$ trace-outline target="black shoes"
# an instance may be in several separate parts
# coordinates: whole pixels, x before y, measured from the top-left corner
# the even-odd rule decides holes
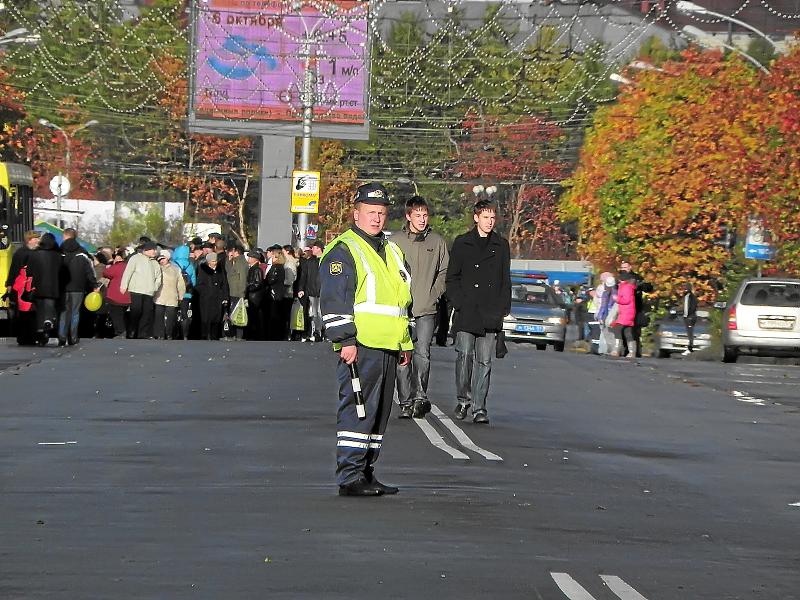
[[[473,423],[478,424],[488,424],[489,420],[488,415],[482,411],[475,414],[473,418]]]
[[[458,420],[464,420],[466,417],[468,408],[467,405],[458,404],[455,410],[455,418]]]
[[[423,419],[427,413],[431,411],[431,403],[427,400],[417,400],[412,403],[400,405],[400,412],[398,418],[401,419],[408,419],[413,417],[415,419]]]
[[[431,403],[427,400],[416,400],[413,404],[413,410],[412,414],[413,418],[418,419],[423,419],[427,413],[431,411]]]
[[[399,419],[410,419],[413,414],[413,405],[409,404],[401,404],[400,407],[400,412],[398,416]]]
[[[379,489],[383,495],[393,495],[399,493],[399,488],[394,486],[389,486],[381,483],[375,479],[372,479],[371,485]]]
[[[384,491],[373,480],[372,484],[365,479],[359,479],[351,483],[340,486],[338,492],[340,496],[351,496],[362,497],[379,496],[384,494]]]

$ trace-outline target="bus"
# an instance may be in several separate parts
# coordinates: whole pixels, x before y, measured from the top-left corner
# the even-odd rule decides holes
[[[24,242],[24,232],[34,229],[33,202],[33,176],[31,168],[25,165],[5,162],[0,162],[0,275],[2,287],[4,288],[10,266],[12,253]],[[8,300],[1,300],[0,305],[0,319],[7,319],[9,306]]]

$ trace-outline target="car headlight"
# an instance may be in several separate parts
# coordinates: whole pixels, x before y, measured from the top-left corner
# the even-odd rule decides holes
[[[675,334],[671,331],[667,330],[662,330],[664,331],[660,331],[659,334],[662,337],[674,337]]]
[[[711,335],[707,333],[701,333],[703,334],[698,334],[696,337],[701,340],[709,340],[711,339]]]
[[[509,314],[504,317],[503,320],[508,322],[511,321],[515,321],[516,319],[514,316]]]
[[[563,317],[549,317],[545,319],[545,323],[552,324],[556,324],[563,325],[567,322],[566,321]]]

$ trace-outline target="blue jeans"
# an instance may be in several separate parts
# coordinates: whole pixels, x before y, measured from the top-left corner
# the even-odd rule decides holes
[[[435,328],[436,315],[424,315],[415,318],[416,330],[412,360],[409,365],[397,367],[397,384],[398,398],[401,405],[409,404],[417,400],[427,400],[427,392],[430,370],[430,350]]]
[[[495,350],[495,341],[496,333],[487,331],[483,337],[459,330],[456,335],[455,348],[457,353],[456,370],[456,379],[457,397],[459,405],[472,406],[472,415],[481,412],[486,413],[486,400],[490,383],[491,363],[492,354]]]
[[[84,296],[84,292],[65,292],[64,301],[64,306],[59,318],[58,333],[58,337],[60,341],[66,341],[67,339],[72,343],[78,341],[78,328],[80,316],[80,311]]]

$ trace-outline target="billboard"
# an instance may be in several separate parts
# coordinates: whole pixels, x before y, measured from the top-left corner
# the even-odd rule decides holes
[[[302,104],[307,57],[310,53],[313,78],[315,136],[325,133],[317,130],[319,124],[363,129],[367,124],[368,112],[366,87],[368,83],[368,3],[349,0],[315,2],[311,5],[277,0],[204,0],[195,5],[193,59],[190,122],[212,124],[221,121],[217,126],[239,128],[244,124],[263,133],[282,133],[298,135],[303,109]],[[279,123],[296,125],[288,130]]]

